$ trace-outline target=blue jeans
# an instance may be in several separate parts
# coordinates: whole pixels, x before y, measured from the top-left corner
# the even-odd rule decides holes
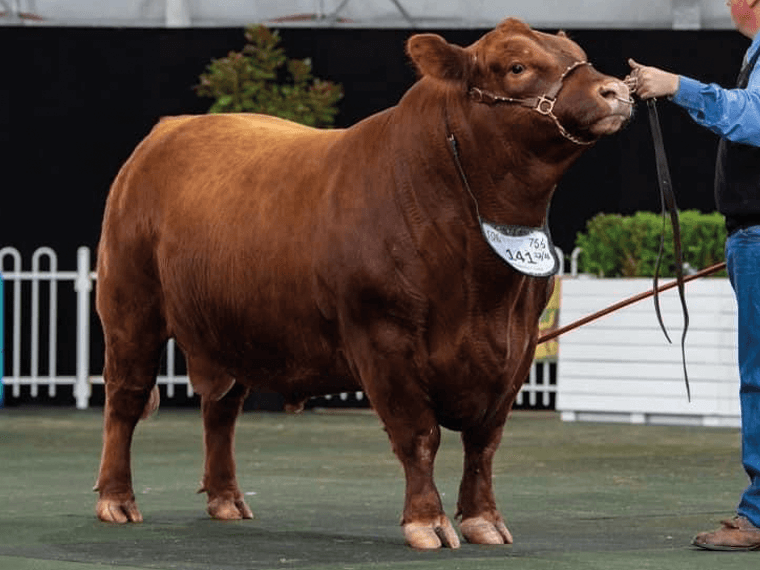
[[[756,526],[760,527],[760,226],[753,226],[735,232],[727,239],[725,248],[728,274],[736,297],[738,309],[738,359],[740,375],[740,389],[742,452],[742,463],[751,483],[744,492],[736,512],[745,517]]]

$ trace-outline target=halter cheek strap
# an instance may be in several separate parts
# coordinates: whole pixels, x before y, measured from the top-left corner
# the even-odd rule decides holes
[[[562,88],[565,80],[572,72],[583,66],[592,66],[591,62],[577,61],[568,67],[545,94],[533,97],[523,98],[515,98],[498,95],[476,87],[470,88],[469,95],[475,102],[490,105],[501,103],[513,103],[530,108],[543,115],[552,119],[563,137],[578,145],[591,145],[595,141],[584,141],[569,133],[561,123],[553,111],[557,96]]]

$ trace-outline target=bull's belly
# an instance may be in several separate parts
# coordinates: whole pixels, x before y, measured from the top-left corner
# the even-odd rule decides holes
[[[254,391],[274,392],[281,395],[288,406],[298,409],[310,398],[352,391],[361,390],[360,384],[354,380],[352,376],[329,373],[319,370],[308,368],[295,368],[291,367],[278,370],[256,370],[238,380],[242,384]]]
[[[360,384],[354,379],[345,363],[340,360],[337,355],[322,353],[318,355],[301,355],[297,357],[291,354],[283,354],[273,358],[262,359],[256,354],[251,354],[240,364],[232,369],[241,383],[253,389],[261,389],[279,393],[287,399],[300,399],[337,393],[345,391],[361,389]]]
[[[210,382],[224,383],[224,378],[234,378],[236,382],[256,391],[274,392],[282,395],[286,401],[293,404],[314,397],[361,389],[360,383],[354,378],[340,351],[330,345],[326,339],[316,334],[306,336],[311,342],[297,346],[289,345],[286,339],[274,337],[258,340],[249,332],[224,335],[205,335],[196,330],[194,334],[175,334],[178,343],[187,357],[191,382],[202,386],[204,379],[194,378],[195,372],[221,378]]]

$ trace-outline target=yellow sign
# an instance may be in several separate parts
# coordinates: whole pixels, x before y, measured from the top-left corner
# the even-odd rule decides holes
[[[544,311],[541,316],[539,323],[539,335],[549,332],[558,328],[559,318],[561,278],[555,278],[553,292]],[[558,339],[554,339],[540,344],[536,347],[535,359],[538,360],[557,357],[558,353]]]

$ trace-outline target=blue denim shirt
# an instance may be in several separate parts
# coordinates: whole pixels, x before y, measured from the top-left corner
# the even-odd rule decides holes
[[[716,84],[706,84],[681,75],[678,90],[671,98],[673,102],[684,108],[697,123],[713,131],[722,137],[732,141],[760,147],[760,60],[751,72],[747,89],[726,89]],[[744,62],[749,61],[760,49],[760,33],[754,39],[748,50]]]

